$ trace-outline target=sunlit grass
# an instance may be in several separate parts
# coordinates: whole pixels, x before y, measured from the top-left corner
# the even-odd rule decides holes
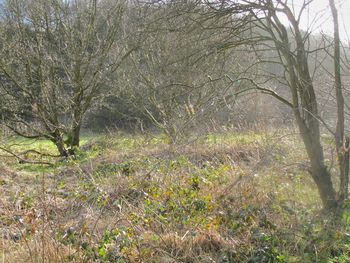
[[[2,199],[8,210],[1,219],[8,224],[8,229],[19,222],[11,216],[15,207],[21,207],[21,221],[27,238],[14,242],[5,240],[9,245],[17,244],[26,254],[28,243],[35,248],[33,257],[40,258],[41,254],[50,244],[54,244],[55,257],[59,258],[65,250],[69,255],[60,261],[87,262],[97,260],[104,262],[122,259],[126,262],[163,262],[170,256],[179,261],[206,262],[210,259],[218,262],[223,258],[229,262],[347,262],[350,251],[349,224],[350,213],[345,209],[339,219],[320,213],[321,205],[317,190],[307,170],[308,164],[303,145],[298,135],[287,131],[278,133],[264,132],[237,132],[206,135],[183,145],[170,145],[164,135],[126,135],[121,133],[83,136],[81,149],[74,158],[51,158],[53,166],[12,163],[6,166],[17,175],[5,176],[0,185],[3,192]],[[22,151],[30,147],[43,151],[56,152],[55,147],[47,140],[32,141],[14,138],[16,150]],[[47,242],[44,248],[35,243],[43,232],[54,243]],[[37,218],[33,221],[26,215],[38,210],[46,215]],[[33,226],[36,219],[39,223]],[[82,213],[84,218],[78,217]]]
[[[205,141],[208,145],[218,144],[233,145],[238,145],[242,146],[253,143],[261,142],[263,139],[265,135],[260,133],[252,132],[239,133],[233,132],[228,132],[224,133],[217,133],[219,134],[213,133],[209,134],[204,137]]]

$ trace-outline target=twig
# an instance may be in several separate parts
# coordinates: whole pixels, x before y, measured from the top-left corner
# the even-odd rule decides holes
[[[11,155],[16,158],[17,158],[20,163],[37,164],[43,164],[52,166],[53,164],[53,163],[41,161],[38,161],[25,159],[21,157],[17,154],[13,152],[8,149],[4,148],[5,147],[0,146],[0,150],[1,150]]]

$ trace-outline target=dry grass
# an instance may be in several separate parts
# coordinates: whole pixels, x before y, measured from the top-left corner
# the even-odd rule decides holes
[[[230,137],[226,142],[220,137],[219,144],[206,140],[201,140],[188,145],[169,146],[160,142],[152,143],[146,140],[127,138],[114,142],[107,138],[108,143],[95,142],[87,146],[80,159],[61,163],[48,172],[43,169],[18,169],[18,165],[10,164],[0,166],[1,179],[0,190],[0,229],[1,233],[0,248],[4,262],[314,262],[319,259],[338,258],[348,251],[344,227],[335,231],[330,219],[319,216],[320,203],[312,183],[307,174],[302,149],[292,136],[270,141],[270,135],[257,136],[249,134],[247,139],[241,135],[239,140]]]

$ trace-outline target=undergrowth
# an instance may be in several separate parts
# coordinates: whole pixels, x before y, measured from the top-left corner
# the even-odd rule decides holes
[[[304,152],[298,137],[284,133],[278,134],[258,133],[224,134],[210,134],[185,145],[168,145],[162,137],[148,138],[141,136],[110,135],[84,139],[83,145],[75,158],[56,160],[54,166],[21,164],[5,159],[0,167],[1,204],[0,208],[1,258],[5,262],[249,262],[350,262],[350,205],[345,204],[340,215],[327,215],[322,212],[316,189],[310,178]],[[54,151],[44,140],[35,145],[40,150]]]

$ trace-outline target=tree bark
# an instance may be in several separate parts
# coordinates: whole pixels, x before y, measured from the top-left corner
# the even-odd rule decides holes
[[[57,130],[53,135],[53,139],[50,140],[56,145],[56,146],[59,153],[61,157],[68,157],[69,155],[67,149],[65,148],[65,144],[63,138],[63,137]]]
[[[298,123],[302,138],[310,161],[311,167],[309,171],[313,179],[317,186],[320,197],[322,201],[323,207],[328,210],[332,210],[338,206],[336,195],[331,179],[331,175],[324,162],[323,148],[320,142],[319,136],[315,136],[312,132],[305,127],[303,123]]]
[[[340,39],[339,34],[338,15],[334,0],[329,0],[329,4],[331,9],[333,19],[334,31],[334,56],[333,60],[334,64],[334,72],[335,84],[337,107],[337,122],[335,136],[337,155],[338,159],[339,171],[340,182],[339,191],[339,202],[342,202],[348,198],[349,171],[349,138],[345,138],[345,132],[344,103],[344,99],[342,90],[340,56]]]
[[[72,135],[71,139],[71,143],[70,146],[73,148],[81,146],[80,145],[80,135],[81,125],[79,122],[79,124],[75,126],[72,130],[71,137]]]

